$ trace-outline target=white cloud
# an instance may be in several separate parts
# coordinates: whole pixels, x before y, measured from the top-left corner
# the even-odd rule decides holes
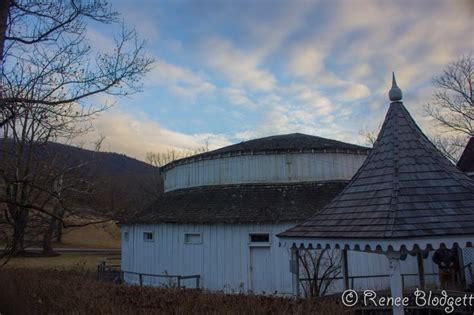
[[[299,45],[292,48],[290,60],[287,66],[288,72],[296,76],[310,77],[314,77],[321,72],[325,68],[323,63],[326,53],[322,48],[315,45]]]
[[[368,87],[362,84],[350,84],[345,90],[342,95],[342,99],[349,100],[355,100],[357,99],[366,97],[370,95],[370,91]]]
[[[147,152],[161,152],[172,149],[182,150],[195,149],[207,145],[212,149],[231,144],[225,135],[209,133],[187,134],[168,129],[142,115],[137,117],[130,114],[114,109],[103,113],[94,121],[94,131],[83,136],[75,142],[84,143],[89,146],[97,140],[101,134],[106,137],[102,147],[104,150],[123,153],[144,161]]]
[[[360,63],[355,65],[349,69],[351,77],[357,78],[358,79],[365,78],[369,76],[373,73],[373,70],[369,63]]]
[[[208,64],[226,77],[226,78],[232,85],[242,87],[248,88],[252,90],[270,91],[276,86],[276,78],[270,71],[263,69],[259,66],[260,58],[255,52],[239,50],[228,41],[221,38],[212,38],[203,43],[205,58]]]
[[[163,60],[156,60],[151,71],[147,76],[145,86],[151,87],[160,85],[168,88],[175,92],[176,94],[190,98],[194,98],[200,94],[212,93],[215,89],[215,86],[203,77],[190,70],[167,62]]]
[[[300,2],[285,2],[270,6],[265,19],[243,9],[235,24],[246,24],[245,31],[232,38],[226,27],[222,32],[216,28],[215,36],[202,42],[199,48],[207,73],[192,70],[201,69],[202,63],[190,68],[160,60],[148,79],[147,87],[164,86],[177,94],[193,100],[198,96],[216,93],[235,106],[205,104],[204,108],[221,113],[227,117],[241,115],[238,120],[254,122],[255,128],[242,125],[240,130],[229,130],[229,134],[220,138],[223,142],[230,138],[248,139],[259,136],[299,131],[347,141],[359,141],[358,131],[364,127],[375,128],[382,119],[388,104],[387,92],[390,87],[391,70],[396,72],[399,86],[403,89],[407,106],[426,129],[431,125],[422,116],[421,106],[428,101],[431,92],[427,89],[433,76],[441,73],[445,65],[465,53],[472,52],[472,4],[470,9],[463,7],[463,2],[439,1],[398,2],[355,0],[337,2],[335,6],[322,2],[305,5]],[[178,143],[200,141],[202,135],[185,135],[177,133],[169,136]],[[179,37],[174,45],[181,54],[184,50]],[[135,133],[149,123],[145,120]],[[313,15],[324,17],[320,22]],[[245,109],[252,109],[252,117]],[[183,41],[184,46],[189,47],[190,43]],[[164,129],[157,125],[153,129]]]
[[[232,104],[233,104],[245,107],[245,108],[254,109],[257,107],[257,104],[249,98],[245,90],[243,89],[231,87],[230,88],[226,88],[224,89],[224,93]]]
[[[311,116],[319,116],[319,117],[327,115],[331,113],[334,107],[330,99],[323,95],[318,91],[312,88],[307,84],[300,84],[292,84],[288,90],[292,98],[292,103],[301,107],[306,107],[307,111],[311,111]]]

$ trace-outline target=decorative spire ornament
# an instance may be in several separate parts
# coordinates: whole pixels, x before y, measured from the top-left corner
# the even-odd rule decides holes
[[[392,72],[392,86],[389,92],[389,97],[390,101],[395,102],[401,101],[402,99],[402,92],[400,88],[397,85],[394,72]]]

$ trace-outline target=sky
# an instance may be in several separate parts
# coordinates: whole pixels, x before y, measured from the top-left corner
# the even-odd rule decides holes
[[[441,74],[446,65],[474,51],[474,0],[433,1],[367,1],[355,0],[333,1],[208,0],[192,1],[147,1],[111,0],[112,8],[120,13],[125,25],[136,29],[140,37],[146,41],[146,53],[155,58],[153,69],[143,78],[143,92],[127,97],[112,98],[104,95],[94,98],[95,102],[114,102],[114,107],[100,115],[94,122],[94,130],[77,141],[87,148],[101,135],[105,136],[102,148],[107,151],[119,152],[143,160],[147,152],[192,149],[207,145],[211,149],[263,136],[299,132],[364,145],[366,139],[359,134],[361,130],[375,130],[381,124],[389,104],[388,95],[393,70],[404,95],[404,104],[427,134],[436,132],[432,122],[423,115],[423,106],[431,99],[433,77]],[[113,46],[113,34],[120,31],[120,25],[90,25],[88,31],[89,41],[100,50],[106,50]]]

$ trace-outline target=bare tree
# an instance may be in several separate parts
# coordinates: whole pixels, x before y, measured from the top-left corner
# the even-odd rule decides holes
[[[8,17],[5,30],[4,43],[0,43],[3,49],[1,73],[0,126],[13,117],[22,114],[22,105],[29,104],[48,105],[51,109],[58,105],[77,103],[83,106],[88,97],[100,93],[106,93],[112,95],[127,95],[141,89],[139,78],[150,69],[152,59],[143,53],[143,42],[138,41],[135,31],[128,31],[123,28],[116,40],[116,46],[112,53],[94,53],[93,49],[86,40],[86,21],[90,20],[102,23],[114,23],[118,21],[118,14],[112,11],[106,1],[30,1],[20,1],[10,0],[8,8]],[[43,89],[32,94],[30,88],[40,81]],[[19,76],[26,69],[36,69],[41,70],[24,77]],[[16,71],[19,66],[21,71]]]
[[[147,152],[146,154],[145,161],[150,164],[156,166],[160,167],[177,160],[193,156],[199,154],[204,153],[209,151],[209,148],[206,142],[206,145],[195,149],[182,150],[178,150],[172,149],[165,152]]]
[[[299,262],[302,268],[300,268],[302,275],[300,275],[302,282],[302,286],[306,297],[319,297],[325,295],[334,283],[341,273],[341,259],[340,251],[333,249],[322,249],[320,250],[312,249],[301,250],[299,254]]]
[[[364,137],[365,143],[366,146],[373,147],[377,139],[379,133],[381,129],[381,124],[379,124],[376,130],[370,130],[366,127],[363,129],[359,130],[359,135]]]
[[[143,53],[143,43],[138,40],[135,32],[122,29],[115,42],[115,48],[112,53],[95,53],[86,38],[86,19],[104,23],[117,23],[117,16],[104,1],[70,1],[65,2],[53,1],[9,1],[8,14],[4,38],[1,73],[0,128],[3,137],[0,164],[0,203],[4,204],[4,220],[14,228],[10,244],[11,253],[21,253],[25,247],[25,234],[29,226],[38,230],[38,222],[45,221],[48,227],[44,235],[45,244],[49,243],[50,231],[58,222],[65,227],[63,213],[75,213],[73,208],[81,198],[89,201],[91,194],[91,185],[78,176],[77,171],[82,163],[73,166],[65,165],[65,160],[46,153],[47,143],[61,139],[70,139],[89,130],[93,119],[100,113],[109,108],[110,104],[93,105],[86,103],[90,96],[102,93],[115,96],[129,95],[141,90],[140,78],[151,68],[152,59]],[[89,224],[81,221],[80,225]],[[70,226],[76,223],[66,223]]]
[[[447,66],[442,75],[434,78],[433,83],[436,89],[431,102],[425,106],[425,114],[433,119],[437,127],[441,128],[443,134],[435,138],[435,142],[440,150],[453,160],[456,160],[464,145],[467,137],[474,136],[474,126],[473,122],[474,114],[474,59],[472,55],[463,57]]]
[[[0,164],[1,175],[0,179],[4,185],[4,190],[0,197],[0,201],[6,204],[4,216],[11,226],[13,233],[9,243],[12,254],[21,254],[26,247],[25,236],[29,231],[30,240],[34,240],[39,234],[43,233],[43,248],[46,253],[51,253],[51,237],[53,232],[58,224],[67,225],[64,221],[66,214],[84,217],[85,211],[76,211],[78,204],[87,205],[92,209],[93,181],[89,179],[82,173],[86,166],[94,161],[79,161],[58,152],[49,146],[48,142],[59,134],[63,135],[69,129],[64,126],[65,121],[58,119],[53,115],[49,116],[42,112],[42,108],[37,106],[31,106],[27,114],[11,119],[3,128],[4,136],[2,140],[1,153],[4,158]],[[87,214],[90,218],[91,210]]]

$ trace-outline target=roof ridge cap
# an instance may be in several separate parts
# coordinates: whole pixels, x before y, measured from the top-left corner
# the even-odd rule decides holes
[[[387,223],[386,228],[384,233],[384,237],[393,237],[393,227],[394,227],[397,215],[397,209],[400,179],[399,181],[399,155],[400,151],[399,144],[399,132],[400,134],[399,125],[399,120],[400,118],[397,112],[398,111],[394,111],[395,116],[394,119],[394,124],[393,143],[394,147],[393,164],[394,174],[392,175],[393,181],[392,192],[390,200],[390,205],[387,219]],[[403,113],[403,106],[398,107],[401,108]],[[400,101],[395,103],[400,103],[403,105]]]

